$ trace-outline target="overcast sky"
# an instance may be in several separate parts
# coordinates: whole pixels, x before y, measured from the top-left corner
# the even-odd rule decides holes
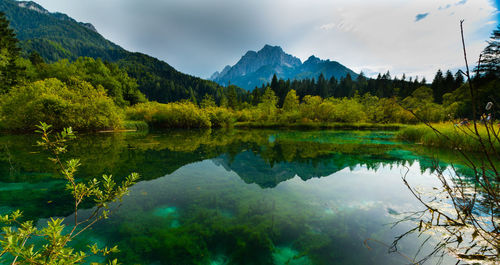
[[[426,76],[429,81],[438,69],[456,69],[464,65],[461,50],[459,19],[465,19],[464,27],[470,60],[475,62],[494,28],[499,24],[500,14],[498,10],[499,0],[300,0],[60,0],[34,0],[52,12],[63,12],[79,21],[92,23],[103,36],[128,50],[142,52],[164,60],[179,71],[206,78],[226,65],[234,65],[247,50],[260,50],[265,44],[280,45],[286,52],[298,57],[303,61],[312,55],[337,61],[358,72],[363,71],[368,74],[390,71],[392,75],[399,74]]]

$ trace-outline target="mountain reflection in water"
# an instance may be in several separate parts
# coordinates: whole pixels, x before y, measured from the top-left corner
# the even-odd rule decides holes
[[[391,264],[405,264],[409,262],[396,253],[388,254],[385,245],[370,243],[370,250],[362,243],[369,238],[390,244],[395,237],[408,227],[403,226],[392,229],[389,224],[398,220],[400,213],[420,207],[401,181],[402,169],[409,169],[409,178],[416,184],[428,187],[438,184],[432,176],[434,150],[430,152],[422,147],[394,141],[390,132],[233,130],[214,131],[174,131],[166,132],[80,135],[65,156],[80,158],[82,165],[77,175],[84,180],[104,174],[113,174],[119,180],[131,172],[138,172],[142,177],[111,218],[101,222],[74,242],[75,247],[83,247],[93,242],[111,245],[117,244],[122,251],[115,256],[124,264]],[[35,148],[36,136],[0,136],[0,214],[20,208],[28,218],[42,220],[51,216],[72,216],[71,196],[64,190],[64,181],[57,175],[46,155]],[[416,253],[422,239],[410,238],[399,247],[401,252],[411,256]],[[443,162],[459,161],[456,157],[446,152],[437,152]],[[83,217],[93,205],[88,201],[82,211]]]

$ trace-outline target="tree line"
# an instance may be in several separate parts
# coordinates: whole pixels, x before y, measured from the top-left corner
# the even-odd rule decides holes
[[[113,63],[87,57],[79,57],[72,61],[64,59],[51,63],[35,52],[23,57],[18,41],[5,16],[0,15],[0,130],[31,130],[42,120],[49,122],[57,128],[68,126],[81,130],[96,130],[125,128],[128,120],[146,123],[150,126],[166,128],[179,127],[188,128],[228,126],[240,122],[289,124],[319,122],[418,123],[417,119],[406,110],[410,110],[427,120],[437,122],[453,118],[468,117],[472,111],[463,75],[459,72],[438,71],[431,83],[421,79],[403,76],[393,78],[390,73],[380,74],[375,78],[368,78],[362,73],[354,80],[349,74],[339,79],[327,79],[321,74],[317,79],[293,80],[279,80],[275,75],[269,83],[250,91],[246,91],[234,85],[223,87],[206,80],[200,80],[194,88],[190,76],[172,72],[169,65],[151,62],[151,58],[140,54],[131,54],[135,59]],[[475,78],[478,99],[482,102],[491,102],[495,104],[500,101],[499,79],[496,66],[498,62],[498,30],[496,30],[483,54],[483,63],[478,69]],[[140,83],[155,87],[143,93]],[[148,101],[160,97],[162,102],[172,102],[167,104]],[[150,69],[155,73],[161,73],[162,78],[156,78]]]

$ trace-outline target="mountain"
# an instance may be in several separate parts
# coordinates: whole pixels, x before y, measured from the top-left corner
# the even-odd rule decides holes
[[[224,90],[221,86],[214,82],[185,74],[178,71],[165,62],[145,54],[130,52],[100,35],[93,25],[89,23],[78,22],[65,14],[59,13],[51,13],[37,3],[30,1],[0,0],[0,11],[5,14],[20,41],[20,45],[25,56],[37,51],[48,63],[64,59],[74,60],[82,56],[86,57],[99,58],[105,61],[114,62],[127,71],[130,76],[136,78],[139,86],[139,90],[145,94],[149,100],[153,100],[161,102],[171,102],[194,97],[200,101],[207,92],[216,98]],[[237,93],[243,93],[243,90],[238,90]]]
[[[259,87],[263,84],[270,82],[275,73],[278,78],[287,79],[298,79],[317,78],[321,73],[328,79],[332,77],[339,79],[346,76],[349,73],[353,79],[359,75],[348,68],[337,62],[328,60],[322,60],[314,56],[311,57],[303,63],[298,58],[284,52],[281,47],[266,45],[257,52],[253,51],[249,51],[232,67],[228,65],[220,72],[215,72],[210,79],[222,85],[233,84],[251,91],[254,87]]]

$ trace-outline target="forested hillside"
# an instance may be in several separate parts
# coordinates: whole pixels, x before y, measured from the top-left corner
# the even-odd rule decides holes
[[[77,22],[66,15],[59,13],[50,13],[34,2],[18,2],[11,0],[0,0],[0,11],[5,13],[20,42],[24,57],[28,57],[31,53],[36,52],[47,62],[53,62],[63,59],[75,60],[79,57],[90,57],[95,59],[99,58],[104,61],[116,62],[119,66],[126,70],[130,76],[137,79],[138,88],[150,100],[162,102],[171,102],[186,99],[192,99],[201,100],[205,94],[211,95],[219,102],[222,96],[226,92],[223,87],[213,82],[181,73],[165,62],[144,54],[130,52],[107,40],[87,24]],[[22,3],[29,4],[37,8],[26,8]],[[244,92],[238,89],[239,94]]]

